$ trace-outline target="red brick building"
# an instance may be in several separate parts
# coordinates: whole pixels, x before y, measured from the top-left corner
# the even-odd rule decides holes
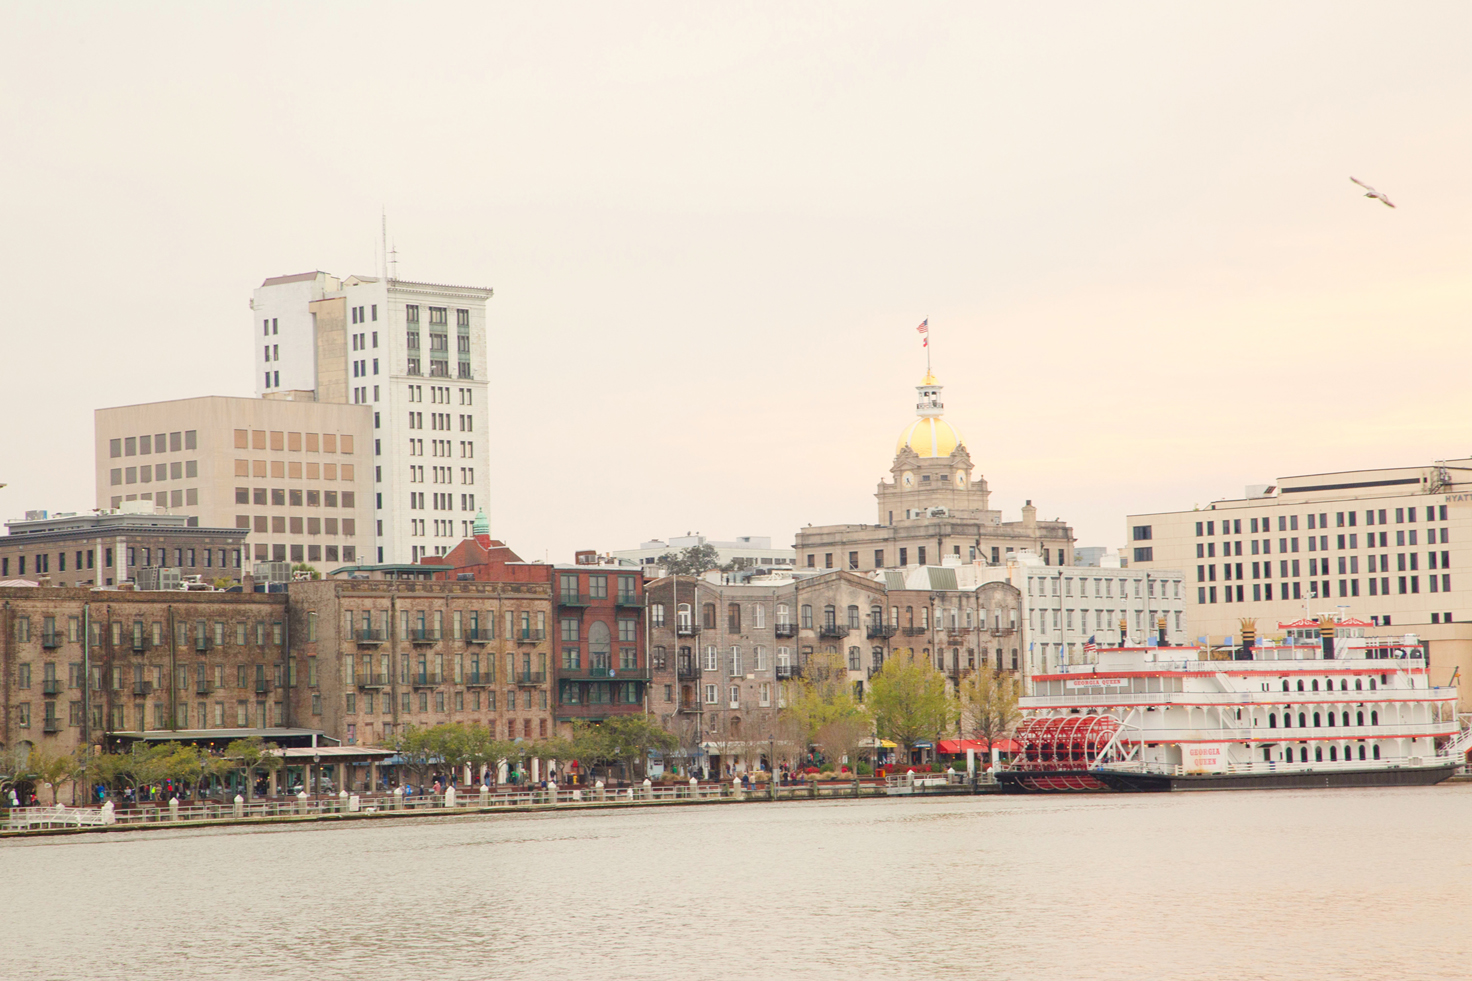
[[[650,675],[643,573],[637,568],[581,564],[563,565],[524,562],[506,545],[489,537],[483,516],[477,519],[475,536],[460,543],[447,554],[424,559],[425,563],[452,568],[436,577],[493,582],[546,582],[552,589],[552,622],[549,626],[552,670],[553,714],[560,731],[578,719],[598,721],[614,716],[646,713]]]

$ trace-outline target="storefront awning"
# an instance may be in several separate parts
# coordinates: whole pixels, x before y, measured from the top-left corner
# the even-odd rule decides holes
[[[978,753],[986,753],[990,751],[986,740],[964,740],[942,740],[937,744],[938,751],[944,754],[961,754],[969,750],[974,750]],[[1018,750],[1018,745],[1013,739],[998,739],[995,747],[1001,752],[1012,753]]]

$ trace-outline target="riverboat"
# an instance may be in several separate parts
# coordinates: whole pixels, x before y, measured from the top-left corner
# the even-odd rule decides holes
[[[1472,718],[1456,716],[1456,687],[1431,687],[1425,647],[1415,635],[1366,636],[1370,623],[1328,615],[1279,625],[1285,636],[1279,643],[1257,643],[1253,623],[1245,620],[1241,646],[1212,648],[1159,646],[1099,648],[1088,664],[1066,664],[1033,679],[1033,693],[1021,699],[1016,755],[995,777],[1006,792],[1161,791],[1431,785],[1451,777],[1472,747]]]

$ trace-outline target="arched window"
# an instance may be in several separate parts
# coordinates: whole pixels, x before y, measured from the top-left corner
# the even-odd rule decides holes
[[[716,608],[714,603],[704,603],[702,609],[702,627],[705,629],[715,629],[716,625]]]
[[[1331,746],[1330,749],[1330,754],[1329,758],[1331,762],[1337,762],[1337,747]]]
[[[1348,690],[1348,678],[1342,678],[1340,684],[1340,690],[1344,691]]]
[[[1277,719],[1276,714],[1270,712],[1269,717],[1269,728],[1277,728]]]
[[[848,627],[856,631],[860,626],[860,618],[859,607],[856,605],[850,605],[848,608]]]
[[[1313,715],[1313,723],[1314,727],[1320,727],[1321,723],[1321,716],[1319,712],[1315,712]]]
[[[741,633],[741,608],[739,603],[730,603],[728,606],[728,632],[735,634]]]
[[[803,604],[800,609],[802,624],[802,628],[811,630],[813,627],[813,621],[812,608],[810,604]]]
[[[1298,727],[1307,727],[1306,713],[1300,712],[1298,716]]]
[[[1303,679],[1298,679],[1297,684],[1297,691],[1304,691],[1305,689],[1304,683]]]
[[[877,627],[883,625],[883,608],[878,605],[872,605],[870,613],[870,619],[871,625]]]
[[[921,607],[921,625],[922,629],[929,629],[929,607]]]
[[[1379,744],[1375,744],[1372,748],[1372,758],[1378,761],[1381,757]]]
[[[589,628],[588,632],[589,654],[589,668],[608,670],[611,666],[611,633],[607,625],[601,621],[594,621]]]
[[[785,604],[778,604],[776,607],[776,624],[779,626],[785,626],[791,623],[789,607]]]
[[[1378,711],[1372,710],[1371,715],[1371,726],[1378,726]]]
[[[1362,761],[1366,759],[1366,750],[1364,745],[1360,744],[1358,748],[1358,758]]]
[[[1305,747],[1300,747],[1299,754],[1299,758],[1300,762],[1308,763],[1308,749]]]
[[[1286,678],[1282,680],[1282,690],[1286,692],[1290,690],[1289,682]]]
[[[849,670],[856,671],[861,670],[860,651],[860,647],[853,646],[848,649],[848,664]]]
[[[1317,678],[1312,679],[1311,686],[1312,691],[1319,691],[1319,682]]]
[[[1356,678],[1355,690],[1362,690],[1363,679]]]
[[[1347,727],[1350,726],[1350,716],[1347,711],[1343,713],[1343,717],[1342,724]]]
[[[1356,725],[1360,726],[1364,726],[1364,715],[1363,711],[1358,711],[1356,714]]]
[[[1323,758],[1323,750],[1321,746],[1316,746],[1314,749],[1314,756],[1315,762],[1322,762]]]
[[[677,605],[677,616],[678,630],[687,631],[692,627],[692,610],[690,604],[682,603]]]
[[[913,607],[908,606],[905,608],[906,616],[906,626],[913,628],[914,626],[914,616]]]
[[[823,626],[827,628],[831,628],[836,626],[836,608],[833,604],[824,605],[823,614]]]
[[[1376,679],[1372,678],[1369,681],[1369,687],[1371,691],[1377,690],[1377,684]]]

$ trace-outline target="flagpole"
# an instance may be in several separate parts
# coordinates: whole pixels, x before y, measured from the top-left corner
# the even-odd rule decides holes
[[[926,341],[925,345],[927,356],[927,376],[931,375],[931,352],[929,344],[928,314],[925,320],[927,326]]]

